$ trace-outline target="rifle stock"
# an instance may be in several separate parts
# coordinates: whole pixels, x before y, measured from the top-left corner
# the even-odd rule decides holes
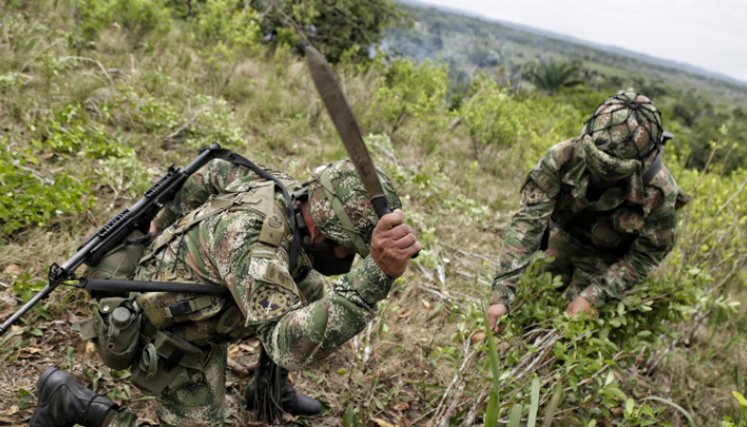
[[[173,198],[188,177],[210,161],[215,158],[217,154],[225,151],[217,143],[210,147],[203,150],[198,157],[182,169],[170,166],[166,175],[145,192],[143,197],[132,206],[119,213],[98,230],[80,247],[74,255],[61,265],[52,264],[49,269],[47,285],[4,322],[0,326],[0,337],[4,334],[10,327],[32,307],[41,300],[47,297],[58,286],[66,280],[75,280],[74,272],[83,263],[94,265],[107,253],[122,242],[129,233],[137,229],[147,231],[150,223],[162,206]]]

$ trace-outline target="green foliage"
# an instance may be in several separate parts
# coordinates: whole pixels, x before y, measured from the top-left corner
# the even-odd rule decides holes
[[[72,104],[54,112],[49,116],[36,121],[31,127],[30,131],[38,133],[38,137],[31,142],[34,146],[43,151],[50,150],[57,154],[93,158],[122,157],[134,155],[134,150],[124,145],[124,143],[115,136],[114,138],[96,122],[89,120],[80,104]]]
[[[736,400],[739,406],[739,410],[740,414],[737,420],[733,420],[730,416],[725,416],[721,423],[721,427],[742,427],[747,426],[747,400],[742,393],[736,391],[732,391],[733,396]]]
[[[231,62],[242,56],[255,50],[260,36],[259,15],[255,10],[248,7],[238,6],[236,1],[228,0],[208,0],[198,6],[196,11],[195,26],[196,42],[211,55],[213,61],[224,61]]]
[[[580,72],[580,68],[578,64],[558,61],[552,58],[543,58],[538,61],[528,66],[526,73],[526,78],[538,89],[551,95],[565,88],[577,86],[584,83],[577,77]]]
[[[62,165],[50,159],[43,159],[29,147],[21,148],[0,138],[0,145],[6,145],[0,151],[0,204],[0,238],[5,238],[20,230],[33,226],[44,227],[63,215],[77,214],[91,206],[90,192],[93,187],[90,180],[77,178],[67,174],[54,174],[55,169]]]
[[[459,113],[465,124],[468,132],[473,156],[479,162],[483,169],[489,169],[500,163],[496,158],[497,153],[505,153],[509,148],[520,158],[526,159],[526,166],[531,167],[549,146],[574,136],[578,133],[579,123],[586,112],[574,104],[584,104],[584,98],[571,102],[565,97],[550,98],[546,97],[512,95],[507,88],[499,85],[487,75],[478,74],[471,84],[468,99],[462,104]]]
[[[417,127],[424,129],[442,129],[449,117],[444,110],[444,102],[447,90],[447,77],[446,68],[442,66],[435,66],[429,63],[418,65],[409,60],[397,60],[389,64],[379,61],[373,67],[382,73],[377,84],[376,90],[364,116],[365,127],[376,132],[387,132],[390,136],[395,134],[405,123],[410,122]],[[430,135],[421,135],[422,140],[429,140]]]
[[[487,405],[485,419],[485,426],[496,426],[499,415],[500,379],[500,374],[501,370],[499,357],[495,342],[487,318],[484,321],[485,332],[487,336],[489,361],[490,371],[492,375],[492,386],[489,391],[489,399]],[[517,406],[520,415],[521,411],[520,406]]]
[[[347,406],[342,418],[342,422],[344,427],[359,427],[363,425],[363,423],[360,418],[353,404]]]
[[[468,128],[474,158],[484,166],[493,162],[496,153],[498,149],[507,147],[519,141],[521,125],[516,118],[526,112],[517,110],[522,106],[513,100],[505,89],[499,87],[493,80],[479,74],[473,81],[469,101],[463,104],[460,113]]]
[[[75,0],[76,10],[76,18],[80,31],[80,35],[84,40],[94,42],[103,30],[115,26],[125,31],[132,45],[136,46],[140,44],[149,36],[159,37],[167,33],[170,29],[171,20],[169,12],[159,0],[119,0],[111,1],[89,0]]]
[[[363,342],[373,350],[367,365],[359,364],[351,345],[340,350],[344,365],[322,367],[310,388],[323,384],[325,397],[346,426],[369,424],[376,418],[437,425],[516,423],[551,425],[746,425],[743,399],[732,391],[745,389],[743,347],[746,246],[745,226],[744,111],[704,103],[651,79],[611,78],[605,69],[584,70],[595,88],[579,87],[549,96],[539,91],[524,93],[516,84],[520,68],[511,44],[476,43],[464,52],[491,69],[472,79],[451,65],[378,57],[371,63],[358,63],[367,45],[342,31],[345,44],[326,51],[338,64],[341,83],[360,116],[368,146],[376,160],[403,190],[407,220],[426,247],[380,308],[380,314]],[[284,44],[295,40],[297,32],[282,21],[262,28],[272,16],[255,1],[256,10],[234,1],[178,2],[98,1],[79,1],[74,27],[64,1],[46,9],[3,3],[0,30],[0,238],[7,242],[0,270],[4,299],[25,301],[43,285],[51,251],[73,251],[78,240],[58,237],[60,227],[81,237],[140,194],[171,161],[182,166],[197,148],[217,142],[300,178],[314,166],[345,154],[319,103],[304,66]],[[666,150],[666,163],[695,199],[680,212],[679,243],[658,271],[619,300],[592,316],[566,317],[560,280],[542,272],[546,261],[540,256],[523,277],[505,333],[485,344],[475,331],[487,331],[482,308],[505,227],[526,170],[553,144],[574,136],[597,103],[633,81],[658,94],[667,127],[679,137]],[[0,359],[8,363],[30,363],[24,350],[41,341],[50,319],[78,315],[86,295],[66,290],[31,315],[35,325],[16,328],[0,340]],[[313,23],[318,41],[332,29],[317,22],[332,3],[286,2],[284,12],[305,33]],[[88,367],[96,387],[116,400],[139,400],[136,389],[106,386],[110,376]],[[449,29],[463,24],[457,19],[438,22],[439,35],[421,35],[428,50],[450,45]],[[64,364],[84,363],[74,339],[64,339],[50,352]],[[265,55],[258,39],[273,27],[280,46]],[[337,2],[344,12],[379,4]],[[359,25],[359,21],[342,22],[338,14],[328,25]],[[448,85],[459,74],[461,88]],[[18,393],[25,406],[29,395]]]
[[[369,58],[369,48],[376,45],[381,39],[383,29],[402,22],[403,16],[394,2],[390,0],[374,0],[368,1],[344,0],[332,2],[321,0],[299,2],[287,0],[266,0],[258,2],[255,7],[262,16],[262,32],[275,43],[293,46],[300,40],[309,42],[319,49],[331,63],[337,63],[345,59],[356,61],[365,60]]]

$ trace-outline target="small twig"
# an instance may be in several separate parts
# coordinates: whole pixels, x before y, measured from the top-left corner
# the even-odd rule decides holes
[[[178,128],[168,135],[163,138],[164,141],[168,142],[173,140],[193,124],[195,120],[207,110],[207,107],[203,107],[199,109],[187,120]]]
[[[474,425],[474,422],[477,416],[478,409],[488,395],[488,392],[483,390],[478,397],[474,399],[473,404],[468,412],[468,413],[461,425],[466,427],[470,427]]]
[[[464,357],[462,363],[457,371],[454,375],[449,385],[445,391],[436,409],[436,420],[442,420],[437,424],[440,426],[447,426],[450,417],[448,415],[453,412],[459,398],[463,394],[464,384],[457,386],[461,381],[464,372],[468,366],[472,366],[476,350],[470,350],[471,339],[472,334],[465,339],[463,346]],[[455,388],[457,391],[454,397],[449,396]],[[443,409],[448,401],[451,402]]]
[[[65,57],[60,59],[60,61],[73,60],[84,61],[91,62],[97,65],[102,72],[106,78],[110,85],[114,85],[113,80],[101,62],[92,58],[85,57],[79,56],[71,56]]]
[[[363,351],[362,362],[366,364],[370,357],[372,352],[371,339],[371,332],[373,328],[373,322],[369,322],[366,331],[365,343]]]

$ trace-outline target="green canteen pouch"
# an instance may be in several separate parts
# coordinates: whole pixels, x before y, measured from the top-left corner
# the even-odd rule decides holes
[[[81,324],[81,337],[85,340],[94,340],[100,357],[108,367],[117,370],[125,369],[130,366],[138,348],[140,330],[142,317],[137,305],[127,298],[115,297],[101,299],[93,311],[93,317]]]
[[[202,369],[207,356],[208,352],[190,343],[180,336],[167,331],[157,331],[154,339],[144,347],[139,361],[133,364],[131,382],[144,392],[155,395],[159,395],[167,389],[174,391],[194,382],[189,372],[199,373]]]

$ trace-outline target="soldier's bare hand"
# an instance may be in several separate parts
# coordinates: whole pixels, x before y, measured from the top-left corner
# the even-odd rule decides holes
[[[385,274],[394,279],[399,277],[405,272],[409,258],[423,248],[409,226],[404,221],[405,217],[401,210],[397,209],[392,212],[381,217],[373,232],[371,240],[371,255],[373,259]]]
[[[505,323],[499,323],[500,318],[506,314],[508,310],[506,305],[502,304],[493,304],[489,306],[487,312],[488,324],[493,333],[500,334],[505,328]]]
[[[574,299],[571,303],[569,303],[565,311],[568,315],[573,316],[579,313],[583,312],[587,312],[593,309],[590,304],[585,298],[579,296]]]

